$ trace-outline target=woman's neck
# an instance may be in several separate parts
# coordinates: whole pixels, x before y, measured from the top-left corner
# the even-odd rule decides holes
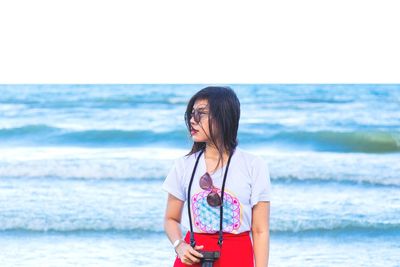
[[[214,145],[210,144],[207,143],[206,145],[205,154],[205,158],[208,159],[218,160],[220,156],[218,150]],[[225,151],[223,154],[224,161],[225,161],[225,157],[226,158],[230,155]]]

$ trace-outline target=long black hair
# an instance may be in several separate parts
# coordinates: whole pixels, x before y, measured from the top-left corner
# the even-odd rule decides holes
[[[202,89],[192,96],[187,105],[185,116],[185,121],[189,134],[191,130],[190,118],[191,120],[191,114],[194,105],[197,100],[208,100],[209,111],[208,118],[209,122],[210,140],[217,149],[219,153],[219,158],[217,166],[219,166],[220,162],[223,158],[223,152],[233,153],[238,143],[237,137],[240,115],[240,102],[235,92],[230,87],[224,86],[209,86]],[[206,142],[194,142],[190,152],[186,156],[193,154],[206,148]],[[213,130],[213,126],[215,126],[216,130]]]

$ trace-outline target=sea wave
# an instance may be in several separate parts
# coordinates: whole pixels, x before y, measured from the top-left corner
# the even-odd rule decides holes
[[[78,131],[45,125],[27,125],[20,127],[0,129],[0,137],[4,145],[8,142],[15,144],[57,145],[62,146],[70,145],[104,147],[145,146],[150,144],[154,145],[157,144],[174,147],[186,147],[190,140],[190,136],[185,129],[173,130],[168,131],[152,130],[91,129]],[[359,130],[343,132],[330,130],[318,131],[287,131],[283,129],[275,132],[255,131],[254,129],[250,131],[240,131],[238,137],[241,144],[257,145],[260,144],[273,146],[280,145],[297,149],[321,151],[344,152],[380,153],[400,152],[400,132],[396,131],[363,131]]]
[[[292,228],[276,227],[272,224],[270,227],[270,232],[274,234],[333,234],[378,234],[388,234],[392,235],[400,233],[400,223],[393,223],[387,224],[383,223],[367,224],[362,224],[355,222],[348,222],[337,225],[332,225],[328,224],[324,225],[318,225],[318,222],[314,225],[297,226]],[[26,226],[28,227],[11,227],[5,228],[0,226],[0,233],[17,233],[34,234],[38,233],[80,234],[90,233],[113,234],[140,234],[144,235],[151,234],[165,234],[164,230],[160,228],[153,229],[149,228],[133,227],[124,228],[112,227],[92,227],[70,228],[67,229],[62,227],[45,227],[41,228]]]
[[[362,131],[345,132],[329,131],[317,131],[315,132],[299,131],[293,132],[281,132],[267,139],[270,141],[287,142],[301,145],[309,145],[314,149],[318,151],[329,151],[352,152],[374,153],[395,152],[400,152],[400,132]]]
[[[54,147],[18,147],[14,148],[0,148],[0,179],[48,179],[55,180],[124,180],[128,181],[145,180],[156,180],[161,181],[165,178],[173,164],[173,160],[188,153],[190,149],[160,147],[112,148]],[[264,149],[253,150],[245,148],[249,152],[259,155],[265,159],[273,182],[284,183],[321,183],[334,182],[348,184],[369,185],[400,186],[400,180],[398,175],[400,168],[399,162],[400,154],[384,154],[347,153],[327,152],[301,151],[296,152]]]
[[[182,146],[182,140],[188,137],[188,133],[182,130],[178,131],[170,131],[166,132],[146,130],[120,130],[116,129],[100,130],[95,129],[91,130],[76,131],[40,124],[42,125],[28,125],[20,127],[0,129],[0,137],[3,141],[3,145],[10,141],[13,145],[17,144],[34,145],[51,145],[68,146],[72,145],[105,147],[112,146],[133,146],[160,143]]]

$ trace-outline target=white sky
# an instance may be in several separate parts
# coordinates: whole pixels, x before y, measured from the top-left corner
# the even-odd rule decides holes
[[[181,0],[104,1],[100,0],[68,0],[64,1],[46,0],[13,1],[0,1],[0,83],[204,83],[221,84],[232,83],[399,83],[400,37],[398,25],[400,26],[399,1],[377,0],[285,0],[269,1],[203,0],[199,1]]]

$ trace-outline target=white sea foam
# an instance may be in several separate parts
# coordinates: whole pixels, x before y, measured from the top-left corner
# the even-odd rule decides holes
[[[166,193],[161,190],[161,181],[143,182],[133,181],[127,182],[123,180],[94,181],[82,180],[40,180],[0,179],[0,230],[53,231],[66,232],[87,231],[91,232],[116,231],[163,232],[163,218],[166,202]],[[272,184],[271,215],[271,232],[323,232],[332,231],[353,233],[373,231],[384,234],[396,232],[400,227],[400,201],[397,188],[385,187],[378,188],[374,187],[365,188],[356,185],[302,184]],[[188,218],[184,212],[184,219]]]
[[[164,177],[173,164],[173,160],[186,154],[188,150],[163,147],[119,148],[93,148],[71,147],[21,147],[19,148],[0,148],[0,177],[28,178],[55,177],[66,179],[72,178],[93,179],[135,179],[158,178]],[[400,185],[400,163],[400,154],[385,154],[339,153],[304,151],[294,152],[271,147],[265,148],[244,148],[248,151],[261,156],[267,161],[272,180],[295,180],[338,181],[384,185]]]

